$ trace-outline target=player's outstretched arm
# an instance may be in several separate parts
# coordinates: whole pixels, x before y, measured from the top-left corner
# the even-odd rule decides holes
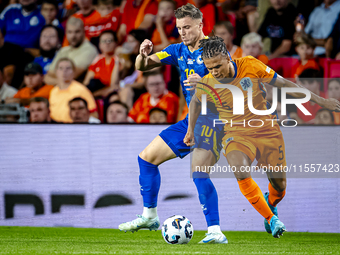
[[[148,55],[152,52],[153,46],[153,45],[151,41],[146,39],[147,40],[144,40],[140,47],[140,54],[137,56],[135,64],[137,70],[143,71],[147,71],[153,69],[153,68],[161,66],[162,64],[157,55],[154,54],[150,56]]]
[[[201,111],[201,105],[196,95],[194,95],[191,100],[189,107],[189,118],[188,123],[189,121],[187,133],[183,141],[187,146],[192,146],[195,144],[194,139],[194,130],[196,123]]]
[[[332,98],[328,99],[321,97],[310,91],[311,95],[311,99],[310,100],[316,103],[322,107],[330,110],[339,112],[340,110],[340,102],[337,100]],[[300,85],[283,78],[282,76],[278,75],[276,80],[274,84],[273,85],[280,88],[284,87],[301,88],[306,89],[306,88]],[[299,98],[304,98],[306,94],[300,93],[289,92],[288,94],[294,97]]]

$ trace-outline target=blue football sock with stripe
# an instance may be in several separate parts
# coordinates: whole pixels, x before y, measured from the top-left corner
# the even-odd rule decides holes
[[[157,207],[157,202],[158,194],[160,187],[161,180],[159,171],[158,166],[155,165],[148,162],[144,160],[138,156],[138,161],[140,169],[139,181],[140,185],[140,191],[143,198],[144,207],[151,208]]]
[[[218,198],[216,190],[210,178],[208,173],[200,172],[194,172],[192,176],[193,176],[193,180],[197,188],[199,196],[199,198],[207,223],[208,227],[215,225],[219,225],[218,201]]]

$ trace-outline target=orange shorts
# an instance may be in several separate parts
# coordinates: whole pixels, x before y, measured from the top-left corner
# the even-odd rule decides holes
[[[263,132],[250,133],[240,132],[227,132],[224,137],[222,143],[223,148],[223,152],[225,156],[230,152],[235,150],[240,151],[246,154],[252,162],[256,158],[258,162],[257,166],[273,166],[271,167],[279,166],[286,167],[285,146],[283,136],[279,126],[277,125],[267,132],[263,131]]]

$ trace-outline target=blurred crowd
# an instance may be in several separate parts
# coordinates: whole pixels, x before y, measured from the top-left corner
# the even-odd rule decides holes
[[[237,58],[249,55],[257,58],[286,78],[291,79],[323,97],[340,99],[340,0],[77,0],[0,0],[0,122],[101,123],[174,123],[184,118],[188,111],[179,82],[179,72],[175,67],[167,66],[143,73],[135,69],[135,60],[139,52],[139,46],[146,39],[150,39],[154,45],[153,52],[159,51],[171,44],[182,42],[176,27],[174,10],[188,2],[199,8],[203,14],[203,32],[207,35],[217,35],[223,39],[232,57]],[[280,119],[295,119],[299,124],[340,125],[340,113],[330,112],[311,102],[303,104],[312,115],[306,116],[298,109],[289,106],[287,116],[281,116],[280,101],[277,113]],[[272,87],[266,85],[266,96],[270,103],[272,96]]]

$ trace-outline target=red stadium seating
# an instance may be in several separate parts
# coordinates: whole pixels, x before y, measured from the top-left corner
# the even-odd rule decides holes
[[[165,69],[163,73],[164,80],[167,85],[171,80],[171,65],[165,65],[164,69],[165,67]]]
[[[327,78],[340,77],[340,61],[336,60],[328,60],[325,66],[325,76],[323,77]]]
[[[269,62],[269,66],[279,74],[285,78],[294,78],[292,73],[291,72],[292,67],[299,61],[297,58],[292,58],[289,57],[285,58],[279,58],[271,59]]]
[[[327,61],[330,59],[326,58],[316,58],[316,60],[319,65],[322,69],[324,72],[325,69],[325,65],[326,67]]]
[[[99,98],[96,98],[95,103],[96,101],[98,116],[99,119],[103,124],[104,120],[104,103],[103,99]]]
[[[328,59],[324,68],[324,79],[325,77],[324,86],[324,91],[327,91],[328,89],[328,78],[340,77],[340,61],[336,60],[334,60]]]

